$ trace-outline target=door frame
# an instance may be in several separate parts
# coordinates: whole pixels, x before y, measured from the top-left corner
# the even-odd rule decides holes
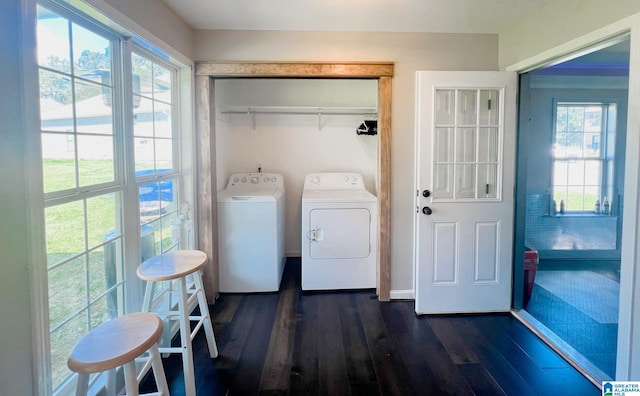
[[[390,211],[391,207],[391,123],[393,62],[222,62],[202,62],[195,63],[196,123],[196,164],[198,175],[198,247],[207,253],[210,261],[204,275],[204,283],[211,300],[218,296],[217,229],[215,151],[216,131],[215,124],[215,78],[285,78],[378,79],[378,136],[376,194],[378,198],[378,208],[377,279],[376,292],[380,301],[389,301],[391,285],[390,271],[391,225]]]
[[[621,252],[620,295],[616,371],[615,381],[631,381],[640,377],[640,313],[634,304],[640,297],[640,273],[638,269],[640,258],[640,229],[637,225],[640,221],[640,184],[636,182],[640,176],[640,161],[637,155],[640,150],[640,116],[637,111],[628,111],[625,170],[623,219]],[[628,34],[630,39],[629,97],[628,109],[640,109],[640,32],[640,17],[624,19],[577,38],[507,67],[506,70],[522,73],[556,62],[608,41],[617,36]],[[524,207],[517,208],[516,217],[523,216]],[[519,241],[524,242],[524,231],[522,230],[521,240],[515,238],[516,248]],[[518,200],[522,199],[524,192],[520,191],[517,196]],[[516,183],[522,183],[522,176],[517,176]],[[514,249],[515,254],[523,253],[518,250]],[[517,158],[517,166],[522,165]],[[522,226],[517,224],[515,230]],[[595,383],[594,378],[589,378]]]

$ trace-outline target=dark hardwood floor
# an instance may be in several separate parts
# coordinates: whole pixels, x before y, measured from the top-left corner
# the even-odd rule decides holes
[[[209,359],[203,331],[194,339],[197,395],[457,395],[601,395],[600,391],[518,321],[508,314],[416,316],[413,301],[378,302],[374,291],[302,292],[300,288],[300,259],[288,259],[280,293],[248,294],[223,294],[211,308],[220,356],[216,359]],[[172,355],[163,360],[172,396],[184,395],[181,356]],[[148,391],[154,381],[146,380],[142,385]]]

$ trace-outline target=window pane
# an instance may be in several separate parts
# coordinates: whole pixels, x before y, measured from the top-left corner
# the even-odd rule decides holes
[[[76,187],[76,176],[75,171],[76,167],[75,154],[75,136],[72,134],[56,134],[42,133],[41,137],[42,141],[43,172],[44,192],[46,193],[71,189]]]
[[[584,107],[580,106],[570,106],[567,111],[568,123],[567,128],[567,132],[583,132],[584,114]]]
[[[85,221],[83,200],[54,206],[45,209],[47,255],[48,265],[50,266],[62,261],[65,259],[85,251]]]
[[[500,106],[499,97],[499,91],[495,90],[480,90],[480,100],[479,125],[497,125],[499,122],[499,104]]]
[[[434,138],[434,142],[435,162],[452,162],[454,158],[453,151],[454,153],[453,135],[454,128],[436,128]]]
[[[568,184],[575,186],[577,185],[582,186],[584,183],[584,161],[572,161],[568,163]]]
[[[159,102],[155,102],[154,109],[154,123],[155,137],[167,138],[171,138],[172,136],[171,109],[171,105],[165,104]]]
[[[478,180],[477,185],[478,197],[487,198],[497,198],[497,166],[492,164],[488,164],[486,165],[478,165]]]
[[[72,88],[70,80],[66,75],[45,70],[40,70],[39,75],[40,105],[41,128],[44,130],[69,132],[74,130],[73,119],[72,94]]]
[[[476,157],[476,128],[458,128],[456,135],[456,162],[471,162],[475,161]]]
[[[154,102],[150,99],[143,97],[139,97],[140,106],[134,110],[134,135],[137,137],[154,137]]]
[[[498,160],[499,145],[498,138],[498,128],[479,128],[478,157],[478,162],[497,162]]]
[[[39,65],[63,72],[70,73],[71,69],[70,63],[69,24],[67,20],[40,6],[37,6],[37,16],[38,20],[37,27],[37,47],[38,61]]]
[[[455,90],[445,90],[437,89],[435,96],[435,121],[436,125],[454,125],[455,121]]]
[[[79,170],[80,186],[85,186],[115,181],[113,137],[106,136],[78,135],[78,155],[80,159],[78,168]]]
[[[86,316],[86,312],[83,312],[61,327],[51,333],[51,362],[52,378],[54,387],[60,384],[71,375],[66,363],[70,352],[75,344],[89,331]]]
[[[105,104],[105,96],[108,96],[109,104],[111,100],[111,89],[103,87],[97,84],[76,80],[76,103],[75,107],[76,111],[76,129],[78,132],[113,135],[113,121],[112,106]]]
[[[556,118],[556,135],[563,132],[566,132],[568,127],[568,107],[564,106],[559,106],[557,107]]]
[[[171,103],[172,87],[171,75],[170,71],[163,67],[154,64],[154,82],[153,86],[154,94],[154,99],[167,103]]]
[[[152,74],[152,62],[149,60],[137,54],[133,53],[132,56],[132,69],[133,75],[138,76],[137,78],[139,81],[139,93],[149,98],[153,97]]]
[[[111,61],[110,56],[111,50],[109,40],[98,35],[76,24],[72,24],[73,55],[74,57],[74,75],[90,79],[99,79],[101,75],[96,72],[107,70],[111,70]]]
[[[458,90],[457,117],[457,125],[477,125],[477,107],[476,109],[477,92],[474,90]]]
[[[600,158],[600,142],[601,132],[595,133],[585,133],[584,138],[584,150],[583,157]]]
[[[115,237],[116,221],[117,214],[116,209],[116,197],[120,195],[119,194],[109,194],[87,199],[87,226],[88,248],[91,249],[103,243],[109,238]]]
[[[553,180],[555,185],[568,185],[568,165],[566,161],[555,161],[554,163]]]
[[[453,165],[435,165],[434,174],[433,176],[434,180],[434,193],[433,191],[434,198],[453,198]]]
[[[584,180],[585,185],[590,185],[594,186],[596,185],[600,185],[602,179],[601,168],[601,161],[586,161],[585,164],[585,182]]]
[[[87,300],[85,256],[79,257],[48,271],[49,287],[49,305],[50,325],[52,329],[58,327],[65,321],[74,316],[84,308]]]
[[[104,245],[102,262],[104,266],[105,285],[106,289],[110,290],[107,295],[107,317],[113,318],[119,315],[124,309],[124,288],[122,284],[124,280],[124,272],[122,254],[122,239],[120,238],[110,240],[112,236],[115,236],[115,231],[104,238],[111,241]]]
[[[156,172],[160,173],[169,171],[173,169],[173,141],[168,139],[155,139],[155,148],[156,152],[155,156],[156,160]]]
[[[177,213],[175,211],[162,218],[162,230],[161,247],[161,251],[164,252],[168,251],[179,243],[179,235],[180,223],[177,217]]]
[[[476,176],[476,165],[455,165],[455,176],[456,180],[455,189],[455,198],[475,198]]]

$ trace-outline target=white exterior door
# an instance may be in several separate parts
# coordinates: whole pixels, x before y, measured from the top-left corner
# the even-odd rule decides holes
[[[417,73],[416,178],[416,313],[507,312],[511,307],[515,159],[516,123],[516,74],[507,72],[440,72],[422,71]]]

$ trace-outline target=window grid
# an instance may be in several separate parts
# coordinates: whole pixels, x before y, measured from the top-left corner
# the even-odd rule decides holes
[[[553,190],[554,210],[568,212],[596,212],[604,198],[604,168],[606,148],[605,129],[608,105],[601,103],[583,103],[557,102],[555,116],[553,162]]]
[[[176,84],[177,68],[136,46],[125,43],[121,37],[56,1],[39,0],[37,11],[42,163],[45,198],[45,227],[49,316],[49,359],[51,378],[44,380],[51,384],[54,394],[68,394],[74,385],[73,376],[66,366],[66,359],[74,344],[92,328],[135,307],[129,300],[143,294],[143,282],[126,282],[140,262],[131,257],[142,259],[180,248],[181,218],[178,214],[179,195],[178,139],[173,95],[177,93]],[[136,158],[127,158],[125,148],[131,146],[136,153],[135,139],[127,131],[134,130],[133,121],[125,114],[135,114],[137,110],[128,108],[123,93],[137,94],[135,78],[128,79],[123,73],[132,74],[127,50],[147,59],[162,75],[163,81],[152,71],[150,99],[154,105],[146,112],[137,112],[152,123],[154,149],[148,167],[152,173],[130,179],[124,176],[135,174]],[[127,194],[127,183],[135,185],[140,193],[134,202]],[[141,204],[148,201],[157,203],[153,209]],[[124,86],[123,81],[134,81],[133,88]],[[130,222],[131,214],[141,217],[138,221]],[[53,38],[58,45],[47,44]],[[140,244],[134,243],[138,236]]]
[[[434,199],[457,200],[494,200],[500,198],[500,160],[501,130],[500,91],[491,89],[470,90],[466,89],[437,89],[435,104],[435,131],[432,146],[434,150],[434,166],[433,170],[434,190]]]

